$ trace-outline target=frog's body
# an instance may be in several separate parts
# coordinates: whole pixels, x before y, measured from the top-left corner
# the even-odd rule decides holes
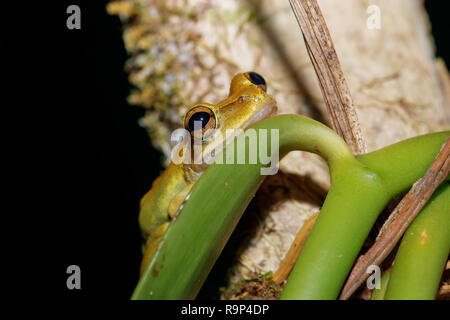
[[[216,105],[204,103],[194,105],[187,111],[184,122],[185,129],[189,131],[191,140],[200,139],[202,148],[201,153],[197,154],[188,150],[193,144],[187,144],[180,151],[180,156],[184,157],[191,156],[190,161],[178,164],[171,162],[164,172],[154,182],[151,189],[141,200],[141,209],[139,219],[141,230],[146,241],[144,255],[141,266],[141,275],[154,254],[171,220],[180,212],[184,202],[193,186],[207,166],[205,162],[206,155],[211,154],[211,150],[221,151],[226,130],[231,129],[245,129],[257,122],[275,113],[277,108],[275,100],[266,93],[266,85],[264,79],[256,73],[250,72],[238,74],[232,79],[229,96],[224,100]],[[221,134],[210,134],[209,129],[219,130]],[[196,124],[194,131],[194,120]]]

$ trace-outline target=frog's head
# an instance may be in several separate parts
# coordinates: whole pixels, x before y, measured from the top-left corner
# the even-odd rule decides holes
[[[262,76],[254,72],[247,72],[238,74],[232,78],[229,94],[227,98],[215,105],[204,103],[200,103],[193,106],[188,110],[185,116],[184,123],[185,129],[190,132],[193,141],[197,141],[201,140],[202,147],[201,156],[206,157],[211,154],[211,150],[221,151],[226,134],[227,129],[246,129],[257,122],[274,114],[277,110],[276,102],[273,97],[266,92],[266,82]],[[206,167],[205,163],[202,165],[191,165],[190,168],[197,172],[202,172]],[[226,143],[232,142],[227,139]]]

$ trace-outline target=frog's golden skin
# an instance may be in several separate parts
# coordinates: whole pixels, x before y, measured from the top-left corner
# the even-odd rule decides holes
[[[207,167],[207,163],[199,161],[206,155],[211,154],[211,150],[220,151],[227,129],[245,129],[259,121],[275,113],[277,109],[276,103],[272,96],[266,93],[266,83],[261,76],[253,72],[237,74],[232,80],[228,97],[216,105],[205,103],[200,103],[193,106],[187,111],[184,121],[185,129],[190,132],[192,141],[196,139],[202,143],[202,152],[194,159],[194,152],[186,153],[186,146],[180,151],[180,155],[185,154],[190,154],[192,162],[177,164],[171,162],[164,172],[154,182],[151,189],[144,196],[141,201],[141,209],[139,219],[141,230],[146,241],[144,255],[141,266],[141,275],[158,247],[160,240],[172,219],[178,214],[191,189],[200,176]],[[201,130],[194,131],[193,122],[202,123]],[[219,130],[221,134],[212,134],[209,129]]]

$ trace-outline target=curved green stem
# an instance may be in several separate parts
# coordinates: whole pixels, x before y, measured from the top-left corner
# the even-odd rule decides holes
[[[233,164],[212,164],[195,184],[190,197],[176,220],[172,222],[165,234],[157,252],[143,274],[133,294],[132,299],[190,299],[195,297],[245,209],[265,177],[260,174],[261,164],[237,164],[236,158]],[[292,150],[304,150],[317,153],[332,161],[345,158],[356,163],[350,150],[343,140],[332,130],[318,122],[305,117],[290,115],[285,115],[264,120],[252,127],[256,130],[267,129],[279,129],[279,148],[280,157]],[[227,146],[224,153],[228,155],[229,150],[233,148],[235,159],[237,155],[236,149],[239,143],[236,139],[233,144]],[[271,135],[267,141],[268,155],[271,151]],[[249,141],[245,139],[247,153],[249,149]]]
[[[343,140],[331,129],[311,119],[295,115],[283,115],[261,121],[252,128],[258,131],[279,129],[279,151],[281,157],[292,150],[302,150],[319,154],[328,161],[332,184],[323,208],[284,290],[282,298],[295,299],[309,298],[318,299],[335,299],[350,268],[378,214],[393,194],[413,183],[426,171],[449,133],[441,133],[428,136],[427,143],[416,143],[412,141],[390,147],[389,152],[379,152],[355,158]],[[264,178],[260,171],[262,164],[237,164],[235,160],[233,165],[215,163],[209,167],[195,185],[190,197],[177,219],[172,222],[165,234],[158,250],[142,276],[133,294],[132,299],[191,299],[195,297],[248,204]],[[384,178],[395,177],[401,159],[420,158],[417,165],[406,164],[410,171],[389,187],[389,181]],[[223,151],[227,154],[232,149],[237,150],[236,140]],[[247,153],[250,143],[244,137]],[[270,137],[266,147],[270,151]],[[386,169],[393,162],[392,170]]]
[[[392,272],[385,296],[386,300],[392,299],[399,300],[430,300],[435,298],[444,266],[450,249],[450,185],[444,182],[435,192],[426,205],[407,230],[402,240],[396,256]]]
[[[450,135],[448,131],[419,136],[399,142],[376,151],[367,154],[356,156],[360,162],[369,167],[376,172],[382,177],[386,184],[387,189],[391,196],[395,196],[408,190],[412,184],[423,176],[428,168],[435,159],[447,137]]]
[[[378,215],[390,199],[389,194],[385,189],[385,185],[379,175],[359,165],[359,166],[343,164],[331,172],[331,187],[318,218],[292,271],[280,299],[336,299],[352,265]]]
[[[352,265],[361,247],[377,217],[391,198],[410,186],[423,175],[436,156],[449,132],[445,132],[410,139],[390,146],[384,149],[358,157],[358,165],[348,165],[344,163],[335,168],[330,165],[331,181],[331,187],[320,214],[282,293],[281,299],[336,299]]]

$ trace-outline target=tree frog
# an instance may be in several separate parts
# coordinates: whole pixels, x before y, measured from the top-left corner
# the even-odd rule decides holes
[[[232,79],[228,97],[224,100],[215,105],[204,103],[195,104],[187,110],[184,120],[184,127],[189,133],[189,140],[197,139],[197,143],[201,143],[201,152],[199,158],[204,159],[205,153],[215,148],[220,151],[227,129],[246,129],[257,122],[277,112],[277,106],[273,97],[266,92],[266,82],[262,76],[254,72],[236,74]],[[162,174],[154,181],[151,188],[143,197],[140,204],[139,222],[145,242],[143,259],[141,265],[141,275],[158,247],[160,241],[171,221],[178,215],[185,201],[189,198],[190,190],[208,165],[203,161],[194,161],[195,152],[186,153],[186,148],[191,148],[195,144],[191,143],[180,149],[180,155],[189,154],[192,160],[177,164],[172,161]],[[207,129],[214,129],[222,134],[208,134],[215,131]]]

